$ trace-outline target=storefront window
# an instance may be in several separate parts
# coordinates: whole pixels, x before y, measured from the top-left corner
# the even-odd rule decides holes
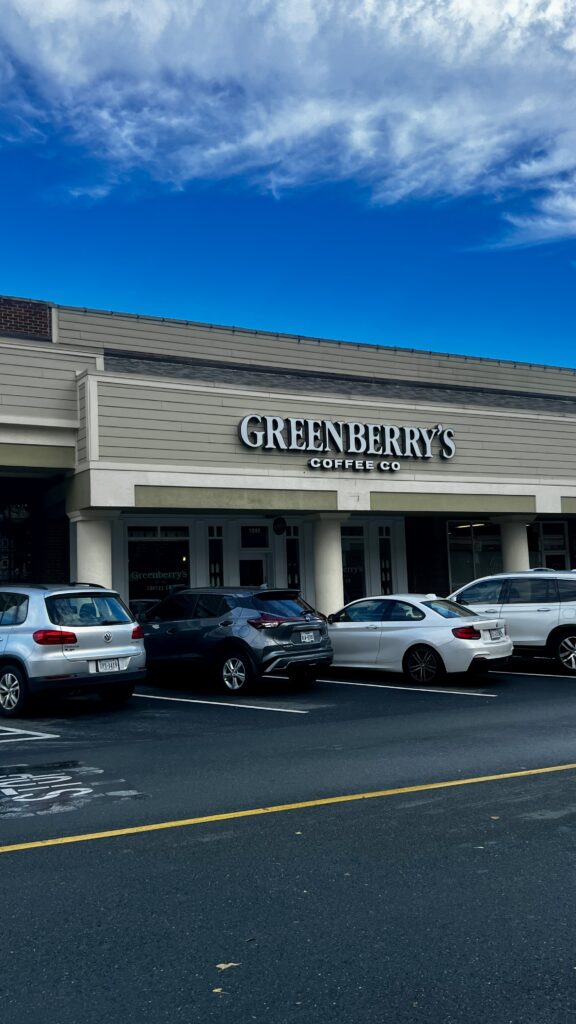
[[[243,549],[264,548],[268,548],[269,544],[268,526],[249,525],[241,527],[241,546]]]
[[[0,581],[25,582],[31,579],[32,546],[31,525],[31,507],[27,504],[13,504],[11,505],[0,505]]]
[[[345,603],[364,597],[366,593],[366,580],[364,546],[364,530],[362,526],[355,527],[342,527],[343,583],[344,589],[344,599]]]
[[[502,559],[500,525],[487,522],[457,522],[453,521],[448,523],[448,536],[451,584],[451,589],[454,590],[479,577],[495,574],[502,571]]]
[[[528,539],[530,563],[531,569],[540,567],[560,570],[569,568],[569,558],[567,532],[567,524],[562,521],[535,522],[528,526]]]
[[[392,557],[391,544],[390,527],[379,527],[379,557],[380,579],[380,594],[390,594],[393,592],[392,569]]]
[[[209,574],[210,586],[223,586],[224,582],[223,534],[223,530],[221,526],[208,526],[208,533]]]
[[[301,589],[299,529],[298,526],[292,526],[288,525],[286,529],[286,550],[287,572],[287,583],[290,588]]]
[[[190,586],[188,527],[166,528],[150,527],[128,527],[129,593],[130,600],[145,599],[160,599],[166,596],[176,587]],[[177,530],[175,537],[180,539],[171,539],[175,536],[168,532],[173,529]]]

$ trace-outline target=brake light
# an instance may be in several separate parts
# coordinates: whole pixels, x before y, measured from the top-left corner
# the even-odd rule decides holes
[[[481,632],[476,628],[472,626],[463,626],[461,627],[453,628],[452,632],[455,637],[462,639],[472,640],[481,639]]]
[[[277,626],[294,621],[291,619],[283,617],[275,617],[268,613],[262,613],[260,618],[248,619],[248,623],[256,629],[265,629],[277,627]]]
[[[137,625],[133,628],[132,635],[132,639],[144,639],[144,633],[143,629],[141,625]]]
[[[72,645],[77,643],[77,637],[75,633],[71,631],[61,630],[42,629],[33,632],[33,638],[36,643],[43,646]]]

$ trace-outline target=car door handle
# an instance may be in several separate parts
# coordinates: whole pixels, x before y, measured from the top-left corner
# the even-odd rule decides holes
[[[221,621],[220,626],[225,627],[231,626],[233,624],[232,620],[226,620],[222,622]]]
[[[537,611],[540,612],[548,612],[552,611],[552,609],[547,607],[545,608],[538,608]]]
[[[173,635],[179,632],[179,631],[178,627],[171,627],[166,630],[167,635]]]
[[[367,630],[372,631],[378,630],[380,627],[377,625],[370,625],[366,626],[366,628]]]

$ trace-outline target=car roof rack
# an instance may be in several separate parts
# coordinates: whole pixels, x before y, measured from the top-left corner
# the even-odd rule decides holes
[[[99,589],[112,589],[99,584],[90,582],[82,581],[71,581],[66,584],[62,584],[62,586],[74,586],[91,587]]]

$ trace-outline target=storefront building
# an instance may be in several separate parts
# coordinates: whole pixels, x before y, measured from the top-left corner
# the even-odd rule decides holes
[[[346,601],[369,594],[409,590],[445,594],[473,578],[505,569],[576,567],[576,372],[566,369],[346,343],[68,307],[8,297],[0,298],[0,581],[79,580],[115,586],[129,600],[157,598],[180,585],[261,585],[298,587],[322,612],[334,611]]]

